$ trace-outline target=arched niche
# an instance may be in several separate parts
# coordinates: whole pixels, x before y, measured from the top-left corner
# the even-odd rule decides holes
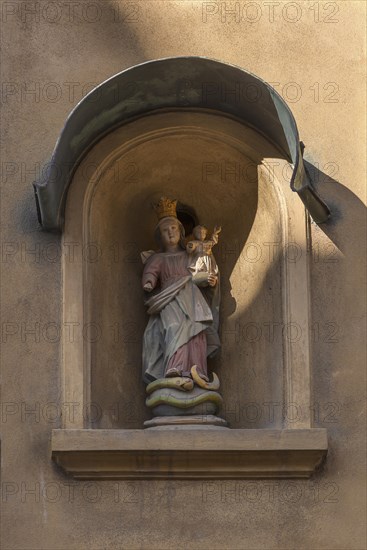
[[[309,296],[308,253],[311,246],[308,229],[309,217],[302,203],[287,184],[292,176],[292,167],[281,156],[278,146],[252,127],[230,114],[212,110],[194,109],[174,109],[153,112],[127,122],[98,141],[79,164],[70,183],[65,201],[63,237],[65,247],[72,247],[73,254],[64,257],[63,272],[64,325],[83,328],[82,338],[70,338],[70,332],[65,331],[62,365],[63,401],[78,403],[74,416],[65,418],[62,429],[53,431],[52,453],[57,463],[77,478],[159,478],[308,477],[320,463],[327,451],[326,430],[312,428],[310,415],[311,391],[309,356]],[[219,374],[225,406],[222,413],[232,428],[221,432],[186,430],[179,433],[140,429],[148,413],[144,405],[144,387],[141,381],[141,339],[147,319],[142,300],[140,251],[155,247],[152,235],[155,221],[151,203],[162,195],[177,198],[182,205],[194,210],[197,219],[211,228],[218,223],[223,226],[220,242],[215,252],[222,276],[221,336],[223,349],[211,366]]]
[[[236,118],[258,131],[278,147],[280,155],[292,163],[292,169],[287,183],[303,202],[316,223],[323,223],[330,217],[330,210],[314,189],[311,178],[303,162],[304,143],[300,142],[297,126],[289,107],[279,94],[267,83],[255,75],[241,68],[208,58],[191,56],[159,59],[134,66],[113,76],[91,91],[71,112],[56,144],[51,160],[43,169],[41,179],[33,184],[39,220],[45,230],[60,230],[62,226],[68,189],[75,170],[89,149],[106,134],[122,124],[158,110],[194,109],[218,111]]]

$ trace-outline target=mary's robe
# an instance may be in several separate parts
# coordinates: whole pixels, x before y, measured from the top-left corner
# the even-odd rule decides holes
[[[157,253],[151,256],[145,266],[143,276],[143,287],[149,280],[156,289],[157,285],[159,290],[146,301],[150,318],[144,334],[143,347],[143,380],[148,383],[156,379],[163,378],[171,368],[178,369],[181,375],[188,375],[191,367],[190,360],[196,359],[199,373],[206,374],[206,356],[211,355],[217,350],[220,344],[217,332],[218,302],[206,298],[195,283],[188,269],[188,256],[185,250],[173,253]]]

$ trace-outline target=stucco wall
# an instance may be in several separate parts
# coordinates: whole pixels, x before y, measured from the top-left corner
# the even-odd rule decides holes
[[[2,147],[1,170],[2,192],[2,413],[1,436],[2,484],[2,549],[166,548],[307,549],[365,549],[364,504],[365,362],[363,340],[364,331],[365,171],[365,47],[365,5],[358,1],[318,2],[215,2],[155,0],[123,2],[4,2],[2,8],[2,99]],[[334,212],[331,221],[319,227],[312,223],[313,255],[311,265],[312,310],[312,349],[314,425],[328,428],[330,449],[326,464],[311,481],[123,482],[76,482],[65,477],[50,460],[50,429],[60,426],[60,330],[72,330],[61,326],[62,289],[59,235],[40,232],[31,184],[49,157],[68,113],[90,88],[129,66],[154,58],[199,54],[236,64],[271,82],[292,107],[306,149],[305,158],[324,173],[316,187]],[[63,414],[72,414],[71,406],[63,404]],[[272,248],[259,242],[264,255]],[[262,415],[270,411],[259,402]],[[274,338],[281,337],[274,326]]]

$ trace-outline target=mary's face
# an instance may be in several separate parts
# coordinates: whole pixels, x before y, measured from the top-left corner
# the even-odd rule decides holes
[[[160,231],[162,243],[164,247],[169,246],[174,246],[178,244],[180,240],[180,231],[178,223],[174,220],[168,220],[160,226]]]

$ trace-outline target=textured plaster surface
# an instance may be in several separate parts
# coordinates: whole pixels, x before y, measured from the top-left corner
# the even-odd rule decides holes
[[[182,548],[205,549],[325,549],[362,550],[367,545],[364,531],[365,359],[362,344],[364,329],[365,139],[365,3],[360,1],[270,3],[260,2],[147,1],[133,2],[4,2],[1,21],[2,133],[2,298],[2,507],[1,544],[4,549],[158,549]],[[306,149],[305,158],[320,169],[318,189],[333,210],[334,217],[327,225],[311,227],[314,252],[311,263],[313,395],[315,426],[329,428],[330,450],[326,464],[312,481],[204,482],[143,481],[135,482],[76,482],[65,477],[50,460],[50,429],[59,427],[61,347],[58,332],[62,319],[61,263],[57,253],[61,236],[40,232],[37,221],[31,183],[49,157],[67,115],[87,89],[129,66],[155,58],[177,55],[203,55],[236,64],[275,84],[293,110]],[[63,414],[71,414],[71,406],[64,406]],[[269,409],[258,402],[264,416]],[[258,322],[254,311],[248,321]],[[270,247],[259,243],[266,255]]]

